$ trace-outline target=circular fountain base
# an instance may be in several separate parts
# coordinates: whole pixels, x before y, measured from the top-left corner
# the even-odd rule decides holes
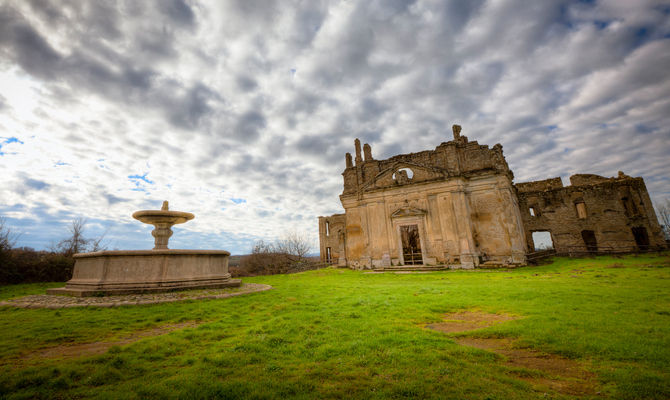
[[[165,250],[109,251],[75,254],[75,264],[72,278],[64,288],[47,289],[47,294],[65,294],[84,297],[89,296],[159,292],[191,289],[220,288],[240,286],[242,280],[232,279],[228,269],[229,252],[220,250]]]

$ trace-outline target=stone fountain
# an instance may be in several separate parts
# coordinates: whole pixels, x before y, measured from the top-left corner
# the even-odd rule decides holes
[[[174,225],[184,223],[194,218],[194,214],[190,213],[177,211],[169,211],[168,201],[164,201],[161,210],[143,210],[135,212],[132,217],[144,223],[154,225],[155,229],[151,232],[155,239],[155,246],[153,250],[168,249],[167,245],[169,239],[173,233],[170,228]]]
[[[184,223],[194,218],[192,213],[168,210],[168,201],[164,201],[161,210],[145,210],[134,212],[133,217],[144,223],[155,225],[151,235],[155,238],[155,246],[153,250],[140,250],[104,251],[74,254],[75,264],[72,278],[64,288],[47,289],[47,294],[67,294],[77,296],[90,296],[157,292],[191,289],[235,287],[241,284],[240,279],[232,279],[228,269],[229,252],[222,250],[178,250],[168,249],[168,241],[173,232],[170,228],[176,224]]]

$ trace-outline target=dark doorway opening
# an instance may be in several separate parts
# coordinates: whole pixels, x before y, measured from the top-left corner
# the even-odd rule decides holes
[[[648,234],[646,228],[642,227],[633,227],[632,230],[637,246],[639,250],[648,250],[650,245]]]
[[[422,257],[420,239],[418,227],[417,225],[404,225],[400,227],[401,239],[402,243],[404,264],[409,265],[423,264]]]
[[[596,237],[594,231],[590,230],[585,230],[581,232],[582,237],[587,249],[590,252],[595,252],[599,249],[598,248]]]

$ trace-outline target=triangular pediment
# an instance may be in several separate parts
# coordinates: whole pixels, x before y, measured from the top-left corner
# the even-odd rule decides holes
[[[414,216],[422,216],[426,214],[426,211],[421,209],[409,206],[405,206],[407,207],[402,207],[396,210],[391,214],[391,218],[409,217]]]

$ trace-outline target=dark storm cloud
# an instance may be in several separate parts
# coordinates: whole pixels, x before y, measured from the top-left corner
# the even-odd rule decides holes
[[[253,109],[242,114],[239,118],[235,127],[234,135],[242,141],[247,143],[255,141],[259,136],[261,132],[266,126],[266,120],[263,114]]]
[[[105,98],[162,110],[168,121],[177,127],[191,129],[197,126],[212,110],[208,102],[222,99],[215,91],[198,82],[190,86],[165,76],[160,72],[152,68],[151,63],[141,63],[141,59],[114,49],[98,40],[101,37],[74,36],[70,38],[85,46],[81,48],[73,47],[68,54],[60,54],[49,43],[17,10],[5,5],[0,11],[0,43],[2,50],[12,58],[27,72],[42,79],[68,82],[74,90],[86,89]],[[173,54],[171,47],[172,35],[166,34],[164,29],[155,34],[151,30],[132,42],[138,42],[140,52],[166,56]],[[160,11],[181,24],[192,24],[194,16],[190,8],[181,1],[160,2]],[[87,10],[79,10],[84,16],[81,21],[71,21],[84,27],[101,19],[112,21],[117,13],[101,5],[81,6]],[[104,31],[102,37],[113,38],[119,35],[111,21],[107,27],[96,26]],[[48,16],[58,12],[45,6],[43,14]]]
[[[337,140],[332,137],[334,136],[320,135],[309,135],[301,137],[297,140],[297,144],[296,146],[302,155],[317,155],[321,156],[327,154],[335,141]]]
[[[379,101],[369,97],[366,97],[360,101],[360,104],[358,112],[359,119],[363,121],[374,120],[381,116],[385,112],[390,108],[386,105]]]
[[[50,184],[41,180],[30,178],[26,176],[21,177],[21,181],[16,183],[14,190],[21,195],[24,196],[33,191],[39,191],[48,190],[51,186]]]
[[[191,25],[194,23],[195,17],[191,7],[182,0],[157,0],[156,4],[159,10],[177,23],[185,25]]]
[[[240,19],[246,23],[272,25],[274,19],[280,6],[279,2],[275,0],[233,0],[229,2],[231,7],[236,13],[235,17]]]
[[[56,23],[62,20],[64,17],[62,13],[61,8],[54,4],[53,4],[51,0],[28,0],[27,3],[29,4],[33,11],[37,13],[43,18],[47,21],[51,21],[52,23]]]
[[[39,190],[47,189],[50,185],[48,183],[38,180],[27,178],[24,180],[24,184],[28,187],[32,189]]]
[[[252,78],[248,76],[242,75],[241,75],[237,77],[236,82],[238,86],[241,90],[246,92],[251,91],[257,88],[257,82]]]
[[[15,59],[20,66],[29,73],[41,78],[52,78],[58,74],[58,66],[61,60],[60,54],[54,50],[42,36],[30,26],[22,21],[18,13],[7,6],[0,8],[0,44],[2,53],[9,54],[10,57]]]
[[[217,93],[202,84],[197,84],[183,91],[183,94],[175,99],[171,99],[165,107],[169,119],[174,125],[185,128],[195,128],[201,121],[204,118],[212,112],[212,108],[209,101],[221,100]],[[163,94],[169,96],[168,92]]]
[[[128,199],[121,198],[111,194],[105,194],[102,196],[104,196],[108,204],[111,205],[122,202],[128,201]]]

